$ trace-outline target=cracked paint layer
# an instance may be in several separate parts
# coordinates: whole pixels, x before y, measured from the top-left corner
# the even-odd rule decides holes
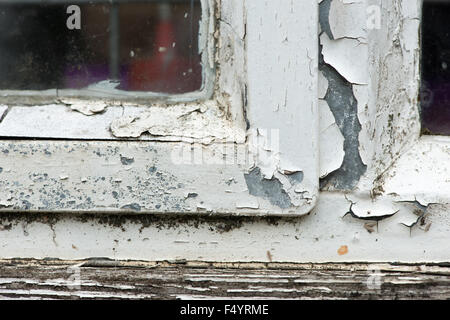
[[[450,194],[448,191],[450,187],[450,156],[449,137],[427,136],[421,138],[418,143],[407,151],[383,174],[382,178],[378,181],[382,187],[382,191],[384,195],[392,195],[397,201],[412,200],[416,200],[422,204],[433,203],[438,203],[445,204],[450,203]]]
[[[355,84],[367,84],[368,75],[367,74],[367,65],[368,57],[367,44],[362,43],[358,40],[343,38],[330,40],[324,32],[320,38],[321,43],[323,46],[322,52],[325,63],[331,65],[349,82]],[[356,60],[355,57],[359,57]]]
[[[326,101],[324,100],[319,100],[320,128],[320,178],[322,178],[341,167],[345,155],[344,148],[344,138]]]
[[[341,78],[341,83],[351,87],[345,95],[345,101],[341,101],[341,105],[352,105],[351,113],[344,116],[353,118],[352,123],[346,123],[346,130],[353,130],[351,142],[343,131],[346,142],[346,156],[350,151],[353,155],[353,164],[348,163],[352,168],[347,172],[352,172],[333,185],[337,189],[381,189],[379,177],[400,155],[403,150],[418,140],[420,123],[418,113],[419,56],[420,52],[419,39],[420,1],[416,0],[405,3],[401,1],[361,1],[327,0],[320,2],[320,24],[322,32],[320,40],[322,46],[321,67],[326,76],[333,70]],[[328,101],[329,106],[333,111],[333,102]],[[346,182],[342,179],[354,178]],[[321,188],[325,187],[322,179]]]
[[[284,209],[288,208],[292,205],[289,196],[283,188],[283,186],[279,180],[275,178],[267,179],[263,177],[259,168],[255,168],[247,174],[244,175],[247,186],[250,194],[254,196],[261,197],[270,201],[272,204]]]
[[[110,129],[114,136],[120,138],[135,138],[140,137],[143,133],[147,133],[153,136],[163,136],[170,138],[182,140],[192,138],[192,140],[200,140],[204,139],[205,144],[214,141],[221,141],[241,143],[245,143],[245,131],[238,127],[236,128],[231,121],[224,119],[224,115],[217,109],[214,102],[205,102],[200,104],[186,104],[170,106],[151,107],[148,111],[144,111],[136,116],[123,116],[112,121]]]
[[[330,173],[321,179],[321,189],[338,190],[351,190],[355,188],[359,180],[366,170],[366,166],[362,161],[359,152],[359,141],[358,136],[361,129],[357,114],[357,102],[353,94],[352,86],[329,65],[321,63],[320,68],[329,82],[329,88],[324,100],[325,100],[332,113],[344,139],[344,148],[345,154],[340,168]],[[331,152],[327,150],[323,152]]]
[[[344,139],[345,156],[341,168],[327,177],[335,189],[344,190],[360,187],[365,170],[374,170],[373,161],[380,161],[377,171],[385,173],[379,181],[380,194],[369,193],[369,189],[359,189],[344,196],[342,192],[321,192],[317,207],[306,217],[296,219],[224,218],[209,216],[223,199],[208,198],[206,194],[211,193],[211,180],[198,179],[199,172],[208,171],[214,178],[213,184],[234,205],[230,208],[221,207],[222,211],[266,213],[294,203],[292,191],[302,194],[304,190],[299,183],[310,178],[306,169],[304,174],[299,166],[278,166],[279,161],[264,163],[244,174],[238,169],[219,173],[224,167],[203,167],[190,172],[188,177],[177,174],[169,184],[169,202],[185,206],[187,212],[204,211],[204,216],[165,219],[150,215],[135,215],[156,208],[160,211],[174,209],[166,204],[157,208],[151,200],[161,194],[148,194],[149,190],[167,190],[164,180],[157,180],[166,172],[174,173],[168,163],[157,163],[150,154],[125,150],[105,154],[99,146],[94,155],[106,160],[105,165],[124,170],[122,176],[108,178],[108,183],[126,184],[128,176],[137,177],[143,165],[148,175],[154,175],[155,184],[139,189],[143,198],[133,199],[123,186],[113,191],[104,208],[112,203],[123,211],[131,213],[127,216],[110,216],[62,214],[56,219],[31,212],[26,215],[3,213],[0,228],[4,239],[3,256],[17,256],[18,249],[27,257],[46,257],[50,256],[81,257],[101,255],[113,258],[154,260],[173,259],[186,259],[216,261],[294,261],[298,262],[363,261],[450,261],[449,250],[442,250],[449,242],[448,194],[449,158],[448,139],[440,141],[424,139],[391,166],[395,153],[390,152],[405,141],[415,127],[401,129],[400,122],[411,117],[411,110],[400,116],[396,113],[411,107],[405,92],[415,87],[403,89],[400,81],[415,67],[409,64],[415,41],[413,35],[417,22],[408,13],[411,3],[393,1],[379,1],[388,20],[386,48],[379,48],[380,34],[372,34],[373,42],[367,41],[373,50],[375,62],[383,57],[379,65],[371,67],[370,74],[382,80],[388,72],[394,88],[390,91],[388,84],[369,79],[367,84],[352,84],[331,65],[321,64],[323,75],[318,93],[330,124],[338,126]],[[67,173],[52,172],[47,158],[41,157],[42,172],[31,172],[32,184],[44,183],[46,190],[53,190],[52,183],[68,184],[75,180],[97,192],[102,185],[92,185],[92,175],[84,171],[77,176]],[[348,21],[339,26],[335,16],[332,24],[321,19],[321,28],[332,42],[335,37],[343,39],[361,35],[361,30],[349,30],[355,22]],[[33,210],[38,202],[34,194],[9,194],[13,185],[0,196],[0,208],[4,209],[19,204],[20,208]],[[349,19],[350,6],[362,1],[339,1],[324,0],[321,7],[328,6],[326,17],[333,3],[331,14],[335,15],[337,5],[344,18]],[[20,183],[19,173],[11,171],[11,162],[5,161],[0,169],[0,180]],[[234,28],[233,21],[223,20],[220,24],[234,30],[238,39],[245,39],[245,29]],[[273,155],[277,154],[262,134],[258,149]],[[30,151],[23,147],[16,150],[4,148],[3,152],[12,151],[24,159]],[[391,73],[391,67],[397,64],[409,70]],[[89,163],[89,152],[82,151],[80,157]],[[48,156],[56,151],[52,148],[39,151]],[[26,237],[28,245],[14,241],[20,237]],[[374,104],[374,96],[383,98],[379,104]],[[226,53],[236,49],[228,43]],[[395,98],[391,93],[400,88],[399,95]],[[397,138],[397,133],[404,130],[407,134]],[[254,188],[257,178],[263,182]],[[352,159],[357,161],[355,167],[351,167]],[[177,183],[186,183],[179,190]],[[396,19],[406,13],[406,19]],[[93,240],[100,244],[92,248]],[[391,66],[383,69],[385,61]],[[68,157],[67,164],[76,159]],[[162,146],[156,152],[165,152]],[[276,190],[266,194],[272,187]]]
[[[60,101],[66,105],[70,106],[71,110],[80,112],[81,113],[88,116],[92,116],[92,115],[100,113],[104,111],[108,105],[108,103],[104,101],[84,101],[73,99],[60,99]]]
[[[359,150],[359,134],[361,127],[358,117],[358,105],[353,92],[353,84],[340,73],[345,67],[334,63],[340,61],[352,64],[354,60],[353,56],[351,60],[348,56],[339,56],[339,52],[347,52],[345,47],[331,47],[336,41],[332,32],[336,29],[336,21],[332,16],[336,14],[335,1],[325,0],[320,3],[320,22],[322,33],[320,37],[321,49],[319,68],[327,83],[328,89],[324,95],[324,89],[319,93],[319,97],[323,96],[324,101],[321,105],[323,110],[329,106],[341,133],[334,132],[332,140],[324,134],[322,138],[321,147],[322,160],[320,185],[322,190],[351,190],[355,188],[362,176],[366,171],[366,165],[362,162]],[[334,130],[328,126],[332,123],[331,118],[326,124],[322,123],[321,127]],[[339,146],[342,142],[341,136],[345,139],[343,143],[344,156]],[[330,119],[326,117],[327,111],[323,111],[323,119]],[[342,34],[338,34],[336,38],[342,38]],[[368,62],[363,59],[359,59],[364,63]],[[354,76],[360,79],[364,76]],[[334,155],[333,159],[327,159]],[[343,29],[349,28],[344,25]],[[326,59],[327,55],[331,59]],[[352,80],[352,76],[347,77]]]
[[[419,31],[421,11],[421,0],[403,2],[399,0],[361,1],[330,0],[321,2],[321,18],[328,20],[321,23],[323,33],[320,37],[324,62],[335,70],[352,86],[353,96],[356,101],[356,112],[360,125],[358,150],[363,164],[368,167],[365,174],[360,177],[357,187],[362,190],[382,188],[379,177],[398,159],[402,151],[416,143],[420,133],[420,124],[418,110],[420,47]]]
[[[4,92],[12,106],[6,120],[0,124],[0,136],[43,138],[105,140],[134,139],[160,141],[181,141],[207,143],[226,141],[240,143],[245,141],[245,121],[244,117],[246,77],[245,66],[246,14],[244,4],[240,1],[202,0],[202,21],[199,27],[199,44],[204,74],[202,92],[197,92],[178,95],[165,95],[149,93],[148,97],[140,97],[137,92],[125,93],[114,89],[117,83],[105,80],[86,89],[87,96],[83,96],[83,90],[57,90],[53,98],[54,91],[39,92],[39,99],[33,102],[34,92],[20,96],[16,100],[13,92]],[[76,114],[72,114],[69,110],[90,117],[85,120]],[[52,102],[48,107],[39,105]]]
[[[323,192],[315,211],[308,216],[299,218],[240,217],[200,216],[161,216],[137,214],[133,212],[124,215],[110,214],[99,215],[89,214],[77,215],[65,213],[2,213],[0,220],[0,231],[3,241],[2,258],[17,257],[19,251],[22,258],[37,258],[56,257],[62,259],[81,259],[87,257],[105,257],[116,260],[177,261],[181,263],[191,260],[195,261],[236,262],[236,266],[242,262],[268,262],[268,250],[273,262],[362,262],[446,262],[450,257],[448,250],[441,250],[448,246],[450,221],[447,213],[449,206],[430,205],[424,226],[420,222],[410,229],[401,224],[401,212],[379,222],[377,229],[376,222],[341,216],[350,208],[350,202],[339,193]],[[416,205],[412,202],[400,204],[407,211],[415,210]],[[347,245],[347,254],[341,257],[336,250]],[[411,211],[409,216],[417,218]],[[373,228],[371,233],[365,228]],[[275,264],[268,267],[280,267]],[[352,198],[355,203],[360,201]]]
[[[1,173],[6,176],[2,192],[13,202],[9,210],[37,211],[42,210],[96,212],[182,213],[276,215],[303,215],[309,212],[317,200],[318,186],[317,37],[317,25],[316,2],[288,2],[286,7],[273,2],[267,4],[273,9],[269,11],[253,2],[202,0],[202,15],[209,17],[208,23],[201,23],[199,39],[204,68],[214,68],[215,80],[206,82],[214,86],[214,93],[206,98],[193,95],[154,99],[150,102],[130,96],[129,102],[117,101],[120,97],[113,82],[104,82],[89,88],[92,100],[105,98],[100,94],[109,93],[113,95],[97,104],[85,100],[82,92],[45,92],[42,96],[58,98],[50,105],[39,105],[31,100],[17,100],[0,126],[0,136],[61,139],[50,142],[29,142],[18,140],[14,143],[2,145],[8,168]],[[289,208],[273,205],[269,200],[251,197],[243,175],[255,167],[259,167],[265,178],[279,181],[291,204]],[[221,149],[228,143],[235,149],[248,146],[250,161],[241,164]],[[270,148],[263,131],[280,129],[279,142],[280,148]],[[279,84],[259,74],[266,69],[260,66],[270,67],[273,76],[280,79]],[[259,132],[256,147],[252,149],[251,134],[247,129]],[[21,164],[23,170],[19,175],[12,163]],[[270,31],[273,41],[259,35]],[[209,193],[211,183],[217,187],[217,193]],[[48,169],[39,163],[52,164],[56,168]],[[25,192],[17,191],[27,184],[31,187]],[[164,179],[170,173],[173,185]],[[23,162],[22,156],[33,160],[28,163]],[[150,140],[135,144],[133,140]],[[218,156],[227,161],[217,162]],[[95,96],[94,89],[101,93]]]
[[[373,122],[366,127],[370,130],[367,135],[372,143],[373,148],[371,161],[369,165],[369,175],[372,179],[380,176],[398,159],[401,153],[417,143],[420,136],[419,95],[420,71],[420,32],[421,0],[402,1],[398,0],[392,1],[381,0],[380,4],[381,18],[380,30],[368,33],[370,58],[378,62],[371,65],[370,74],[372,82],[369,86],[369,93],[368,106],[371,117],[368,122]]]
[[[187,214],[248,215],[276,215],[293,216],[298,214],[299,207],[307,206],[315,201],[313,194],[303,188],[304,174],[297,171],[286,171],[282,173],[275,173],[272,181],[264,179],[259,175],[263,195],[251,181],[256,182],[254,172],[245,178],[242,167],[248,167],[246,163],[227,162],[223,155],[224,150],[220,144],[207,145],[182,143],[185,147],[181,160],[195,157],[198,151],[202,151],[205,162],[180,161],[175,166],[174,151],[181,143],[109,142],[107,147],[101,142],[34,141],[16,140],[0,143],[0,154],[3,160],[0,169],[0,211],[7,212],[19,211],[35,212],[110,213],[155,213],[164,214],[183,213]],[[273,191],[273,199],[267,195]],[[210,191],[214,184],[214,192]]]
[[[431,222],[427,220],[427,216],[430,212],[430,208],[440,204],[436,203],[420,203],[417,199],[409,200],[399,200],[397,195],[378,196],[376,199],[370,196],[352,194],[345,197],[349,204],[349,209],[343,214],[342,219],[349,215],[353,218],[364,222],[363,228],[370,233],[378,231],[380,222],[389,221],[390,224],[395,224],[400,225],[409,229],[410,236],[414,228],[418,228],[427,233],[431,227]]]
[[[318,191],[319,151],[319,132],[317,53],[317,33],[318,19],[317,4],[312,1],[265,1],[263,7],[256,1],[246,2],[247,22],[246,32],[248,89],[246,114],[250,124],[248,135],[250,166],[247,170],[259,170],[264,179],[269,180],[276,179],[281,183],[284,191],[289,195],[293,210],[296,206],[299,210],[310,211],[316,199]],[[302,183],[292,183],[289,179],[290,173],[303,172]],[[302,30],[301,34],[295,35],[298,28]]]
[[[412,211],[417,217],[416,219],[412,218],[408,221],[401,222],[401,224],[410,229],[410,235],[414,227],[418,226],[423,227],[424,232],[428,232],[431,226],[431,222],[427,222],[427,215],[429,212],[428,208],[432,205],[436,205],[430,203],[426,205],[424,205],[416,200],[413,201],[400,201],[400,203],[409,204],[411,207]]]

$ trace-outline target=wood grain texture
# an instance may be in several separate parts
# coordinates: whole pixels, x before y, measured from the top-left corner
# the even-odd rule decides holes
[[[7,299],[422,299],[450,299],[450,268],[447,264],[421,265],[368,264],[289,264],[267,263],[237,263],[167,262],[132,262],[92,259],[83,261],[41,260],[0,260],[0,299]],[[381,289],[368,289],[367,280],[374,270],[380,275]],[[74,265],[80,265],[81,286],[77,287],[74,281]]]

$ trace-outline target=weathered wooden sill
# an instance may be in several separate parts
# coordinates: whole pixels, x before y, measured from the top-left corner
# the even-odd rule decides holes
[[[174,262],[155,262],[117,261],[102,259],[91,259],[82,261],[34,260],[13,259],[0,261],[0,298],[5,299],[198,299],[222,298],[227,299],[280,299],[435,299],[450,298],[450,264],[422,264],[418,265],[390,264],[297,264],[271,263],[215,263],[178,261]],[[377,284],[381,284],[380,289],[376,288]]]

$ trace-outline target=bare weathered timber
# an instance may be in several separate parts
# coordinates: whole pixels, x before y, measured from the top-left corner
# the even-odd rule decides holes
[[[384,299],[450,299],[450,266],[445,264],[419,265],[371,264],[291,264],[269,263],[213,263],[180,261],[170,262],[142,262],[118,261],[103,259],[92,259],[80,261],[46,260],[13,260],[0,260],[0,298],[5,299],[213,299]]]

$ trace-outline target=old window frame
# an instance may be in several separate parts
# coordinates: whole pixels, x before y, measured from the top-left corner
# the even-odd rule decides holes
[[[202,53],[202,71],[203,75],[202,88],[197,91],[179,94],[170,94],[154,92],[132,92],[112,89],[99,86],[89,89],[85,88],[81,89],[51,89],[38,91],[34,90],[0,90],[0,102],[11,103],[56,103],[62,99],[75,98],[85,101],[100,100],[119,100],[127,102],[138,102],[147,103],[150,101],[156,101],[168,103],[172,103],[190,102],[210,99],[214,91],[214,65],[211,60],[213,53],[213,45],[209,40],[210,33],[213,28],[213,18],[211,8],[211,1],[198,0],[202,3],[202,15],[204,22],[200,23],[199,38],[199,48]],[[92,4],[91,0],[45,0],[41,1],[33,0],[3,0],[3,4],[15,3],[16,4],[36,4],[40,3],[49,4],[59,4],[68,6],[73,5]],[[117,24],[117,10],[112,10],[110,12],[110,27],[113,33],[118,31],[117,28],[112,26]],[[126,3],[129,0],[97,0],[98,4],[105,3],[111,5],[113,9],[122,3]],[[156,2],[160,0],[133,0],[133,3]],[[112,36],[109,41],[115,42],[118,37]],[[164,0],[168,2],[178,2],[182,0]],[[118,47],[117,43],[112,46]]]
[[[420,60],[421,48],[420,37],[422,6],[422,0],[409,1],[395,0],[369,0],[348,5],[342,1],[333,1],[329,19],[335,39],[331,40],[325,35],[320,38],[324,49],[325,61],[333,67],[352,85],[353,93],[358,105],[358,117],[361,127],[358,137],[359,141],[359,153],[367,169],[355,188],[346,195],[351,203],[363,202],[366,208],[387,201],[389,208],[386,212],[394,212],[397,205],[404,202],[417,202],[424,206],[437,203],[444,204],[450,202],[449,160],[450,137],[440,136],[425,136],[421,134],[420,105]],[[375,216],[377,210],[370,209],[358,214],[367,218]],[[357,59],[350,59],[348,52],[356,53]]]
[[[150,105],[162,113],[161,119],[173,115],[170,102],[187,110],[178,117],[181,126],[185,115],[200,134],[186,137],[172,131],[150,137],[145,143],[135,139],[115,140],[72,137],[48,137],[38,140],[15,137],[0,142],[0,158],[2,165],[2,189],[0,193],[0,211],[6,212],[17,211],[149,213],[267,215],[297,216],[307,214],[316,204],[318,193],[318,129],[317,94],[317,1],[313,0],[297,3],[281,0],[263,4],[259,1],[202,0],[209,10],[210,20],[208,34],[209,65],[217,68],[212,99],[181,104],[174,101]],[[174,166],[174,156],[180,161],[179,150],[187,147],[191,152],[187,162]],[[21,98],[21,104],[37,105],[34,93]],[[222,158],[232,150],[232,157],[205,167],[215,157]],[[74,97],[75,101],[61,101],[71,106],[87,103]],[[15,103],[17,97],[11,96],[4,103],[9,107]],[[48,106],[56,101],[40,100],[40,106]],[[280,43],[288,56],[280,53]],[[70,122],[60,124],[64,128],[70,126]],[[202,128],[203,123],[208,123],[207,129]],[[198,152],[202,160],[196,162]],[[268,69],[273,75],[267,76]]]
[[[384,184],[384,190],[387,194],[391,194],[397,201],[412,200],[417,201],[423,205],[434,204],[445,204],[450,203],[450,178],[450,136],[428,135],[422,135],[421,130],[420,107],[420,84],[421,78],[420,63],[421,45],[420,39],[421,23],[416,33],[408,33],[407,27],[404,33],[405,41],[413,45],[411,49],[415,56],[410,57],[414,63],[414,77],[415,83],[413,93],[419,98],[411,104],[414,108],[411,118],[401,119],[403,126],[411,125],[411,129],[407,136],[410,138],[401,149],[401,153],[396,157],[391,167],[380,177],[379,182]],[[423,0],[415,0],[407,10],[404,19],[412,19],[421,21]],[[400,106],[393,106],[393,111],[397,111]]]

